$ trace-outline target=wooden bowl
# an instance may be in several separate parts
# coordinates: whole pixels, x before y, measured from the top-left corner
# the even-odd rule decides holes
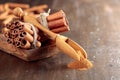
[[[41,47],[36,49],[24,50],[25,49],[16,48],[16,47],[12,45],[7,43],[6,40],[6,39],[3,34],[0,34],[0,50],[7,52],[7,53],[15,56],[23,60],[28,61],[33,61],[46,58],[50,57],[58,53],[59,51],[55,44],[50,44],[46,46]]]

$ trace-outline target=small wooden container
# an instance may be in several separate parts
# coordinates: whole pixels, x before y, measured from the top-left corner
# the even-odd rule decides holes
[[[7,53],[15,56],[26,61],[32,61],[46,58],[50,57],[58,53],[59,51],[57,47],[56,48],[55,44],[53,44],[46,46],[35,49],[25,50],[18,48],[16,48],[16,47],[12,45],[7,43],[6,39],[2,33],[0,33],[0,50],[7,52]]]

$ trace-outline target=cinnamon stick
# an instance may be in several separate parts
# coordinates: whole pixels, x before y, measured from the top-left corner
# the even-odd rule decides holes
[[[13,15],[10,15],[5,18],[8,18],[4,20],[3,23],[4,24],[6,24],[13,20],[13,19],[17,17]]]
[[[0,6],[0,13],[4,12],[4,5],[2,3]]]
[[[8,8],[13,8],[11,9],[18,7],[25,9],[29,8],[30,6],[27,4],[18,3],[14,3],[10,2],[12,3],[5,3],[10,7]]]
[[[11,30],[7,29],[9,28],[4,27],[2,30],[2,32],[3,34]]]
[[[47,17],[48,25],[49,29],[52,31],[56,33],[60,33],[63,32],[71,30],[69,28],[68,21],[66,17],[64,12],[61,10],[57,12],[52,14]],[[65,29],[65,27],[66,27],[66,28]]]
[[[6,18],[9,12],[10,11],[5,11],[7,12],[2,12],[4,13],[0,14],[0,20],[2,20]]]
[[[14,39],[15,38],[19,35],[15,34],[10,34],[10,38]]]
[[[64,15],[65,17],[65,12],[64,14],[63,10],[61,10],[57,12],[52,14],[47,17],[47,20],[50,21],[62,18]]]
[[[62,19],[59,19],[48,22],[48,25],[49,29],[54,29],[58,27],[67,25],[65,18],[60,18]]]
[[[49,7],[45,4],[44,5],[36,6],[35,6],[31,8],[26,9],[25,11],[30,12],[34,12],[35,11],[39,13],[40,12]]]
[[[17,47],[20,47],[21,46],[21,42],[19,41],[17,41],[13,44]]]
[[[40,47],[41,46],[41,42],[37,41],[36,43],[36,47]]]
[[[7,39],[8,38],[10,37],[10,33],[9,32],[5,32],[4,35]]]
[[[20,35],[21,38],[26,38],[24,39],[30,41],[28,42],[33,42],[33,37],[27,32],[22,32]]]
[[[55,33],[60,33],[64,32],[69,31],[69,27],[67,26],[60,26],[60,27],[53,29],[50,30]]]
[[[15,30],[11,30],[11,34],[16,35],[16,38],[18,36],[19,32],[19,30],[17,29],[13,29]]]
[[[23,38],[20,38],[19,36],[14,39],[15,42],[20,41],[21,43],[22,39]]]
[[[9,11],[10,9],[8,4],[4,4],[4,9],[5,11]]]
[[[9,38],[8,37],[7,41],[9,44],[13,44],[13,39]]]
[[[33,34],[33,32],[30,28],[30,25],[24,24],[22,25],[19,27],[18,26],[19,31],[25,31],[29,33],[29,34]]]
[[[31,47],[31,46],[30,42],[26,40],[22,40],[22,46],[19,47],[26,49],[27,49]]]

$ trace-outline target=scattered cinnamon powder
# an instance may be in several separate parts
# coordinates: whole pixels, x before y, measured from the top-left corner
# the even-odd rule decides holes
[[[93,65],[87,58],[84,57],[84,56],[79,50],[78,53],[80,57],[80,61],[74,61],[68,64],[67,66],[72,69],[82,70],[86,70],[94,66]]]

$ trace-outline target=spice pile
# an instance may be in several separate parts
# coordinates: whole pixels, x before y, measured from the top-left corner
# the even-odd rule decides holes
[[[5,4],[1,4],[0,7],[0,20],[2,20],[4,27],[2,31],[7,40],[8,43],[13,45],[16,47],[24,49],[29,49],[40,48],[46,44],[47,44],[46,41],[50,41],[53,45],[53,43],[64,53],[70,57],[74,59],[74,61],[73,62],[68,64],[68,67],[71,68],[81,70],[86,70],[92,67],[92,63],[87,59],[87,54],[83,48],[78,44],[74,41],[67,37],[59,34],[70,30],[69,27],[67,19],[65,13],[61,10],[57,12],[50,14],[49,15],[50,11],[49,9],[48,12],[45,12],[44,10],[49,7],[47,5],[43,5],[31,7],[27,4],[11,3],[7,3]]]

